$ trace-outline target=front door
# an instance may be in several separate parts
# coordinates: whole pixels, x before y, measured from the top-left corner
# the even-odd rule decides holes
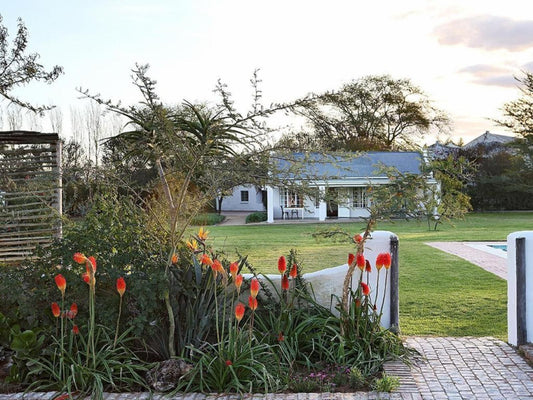
[[[327,196],[326,200],[327,206],[327,217],[330,218],[334,218],[338,217],[338,195],[337,188],[328,188],[327,191]]]

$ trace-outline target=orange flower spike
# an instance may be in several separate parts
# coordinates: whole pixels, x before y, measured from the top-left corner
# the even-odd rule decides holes
[[[282,278],[281,282],[281,286],[282,290],[289,290],[289,280],[287,276],[288,275],[283,275]]]
[[[365,262],[365,258],[363,254],[362,253],[358,253],[356,257],[356,264],[358,268],[362,271],[364,270],[366,264]]]
[[[258,306],[258,302],[257,298],[250,296],[249,297],[249,308],[253,311],[255,311],[256,310]]]
[[[63,296],[64,296],[66,288],[66,281],[63,275],[59,274],[55,276],[55,282],[58,288],[61,292]]]
[[[78,325],[74,325],[72,329],[73,334],[78,335],[80,333]]]
[[[171,258],[171,262],[174,266],[175,265],[178,263],[178,255],[175,253],[173,253]]]
[[[200,227],[198,234],[199,235],[197,235],[200,240],[203,241],[207,240],[209,231],[203,229],[203,227]]]
[[[251,297],[256,298],[257,295],[259,291],[260,287],[259,281],[254,277],[251,281],[250,287],[250,291]]]
[[[200,261],[203,265],[211,266],[213,265],[213,261],[212,260],[207,254],[203,254]]]
[[[357,234],[353,236],[354,243],[361,243],[363,241],[363,237],[359,234]]]
[[[87,258],[81,253],[78,252],[73,255],[73,257],[74,261],[79,264],[84,264],[87,260]]]
[[[59,305],[55,302],[54,301],[51,305],[52,313],[54,316],[54,317],[58,318],[60,316],[61,312]]]
[[[238,263],[236,262],[232,262],[234,263],[230,263],[229,270],[235,282],[236,278],[238,271]]]
[[[391,263],[391,258],[390,253],[380,253],[376,258],[376,268],[379,270],[384,267],[389,270]]]
[[[383,266],[388,270],[391,266],[391,254],[389,253],[383,253]]]
[[[235,310],[235,317],[239,323],[242,319],[244,315],[245,310],[245,306],[241,303],[240,302],[236,305]]]
[[[290,271],[289,276],[294,279],[295,278],[298,276],[298,268],[297,264],[293,264]]]
[[[120,297],[122,297],[126,289],[126,283],[123,277],[119,277],[116,282],[116,287],[118,294],[119,292]]]
[[[97,266],[95,258],[92,256],[91,256],[87,258],[92,268],[92,272],[95,273],[97,268]]]
[[[353,264],[355,260],[355,255],[351,253],[349,253],[348,258],[348,266],[354,265]]]
[[[238,292],[240,292],[240,289],[243,282],[243,276],[239,274],[239,275],[236,276],[235,281],[235,285],[237,289]]]
[[[361,281],[362,292],[364,296],[368,296],[370,293],[370,288],[366,283],[362,282]]]
[[[286,264],[286,260],[284,256],[281,256],[278,260],[278,270],[280,274],[284,274],[287,268]]]
[[[71,308],[70,306],[70,311],[69,318],[71,318],[71,319],[76,317],[78,313],[78,307],[76,303],[72,303]]]
[[[372,270],[371,265],[368,259],[366,259],[365,262],[365,271],[367,272],[371,272]]]

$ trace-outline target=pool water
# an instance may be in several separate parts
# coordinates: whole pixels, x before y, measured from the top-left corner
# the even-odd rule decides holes
[[[507,245],[505,244],[498,245],[500,244],[496,245],[489,245],[489,247],[490,247],[507,252]]]

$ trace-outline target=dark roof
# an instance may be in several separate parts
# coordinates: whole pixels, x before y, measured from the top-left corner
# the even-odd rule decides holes
[[[504,135],[496,134],[486,131],[485,133],[477,137],[462,147],[466,149],[471,148],[478,146],[484,146],[498,144],[503,145],[507,144],[516,140],[516,138],[514,137]]]
[[[419,174],[421,170],[422,155],[417,152],[368,152],[366,153],[349,153],[345,156],[337,155],[325,155],[317,153],[308,153],[310,154],[298,153],[293,155],[295,163],[299,161],[304,163],[302,170],[302,178],[313,179],[311,178],[328,179],[385,177],[385,174],[378,172],[381,166],[395,167],[399,172],[404,173]],[[280,170],[288,171],[292,162],[284,160],[279,163]]]

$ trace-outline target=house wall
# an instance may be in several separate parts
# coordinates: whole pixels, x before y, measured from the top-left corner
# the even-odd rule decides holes
[[[265,208],[262,202],[262,194],[261,190],[257,190],[256,186],[240,185],[233,188],[233,191],[231,195],[224,198],[222,203],[221,210],[224,211],[248,211],[252,212],[257,211],[265,211]],[[241,201],[241,191],[248,191],[248,201]]]

